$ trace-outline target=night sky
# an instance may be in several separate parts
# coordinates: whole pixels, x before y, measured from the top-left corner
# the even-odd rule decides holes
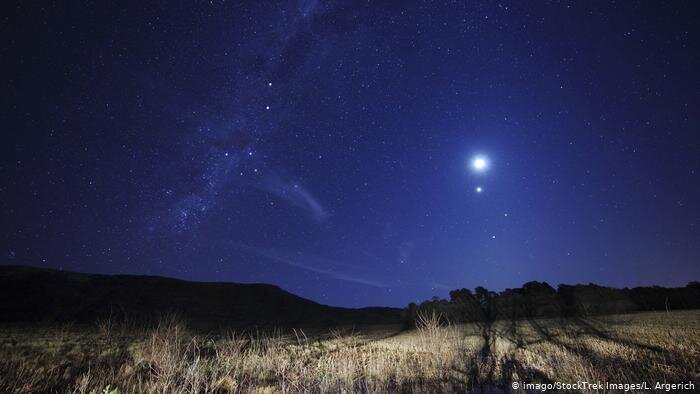
[[[403,305],[463,287],[500,290],[534,280],[569,284],[593,282],[611,286],[682,285],[700,278],[700,13],[695,2],[488,2],[335,2],[138,2],[27,2],[6,8],[1,17],[2,94],[0,164],[0,250],[3,264],[22,264],[85,272],[162,275],[191,280],[270,283],[319,302],[340,306]]]

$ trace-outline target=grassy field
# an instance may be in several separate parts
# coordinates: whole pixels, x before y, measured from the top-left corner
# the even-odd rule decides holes
[[[486,392],[510,388],[513,381],[534,383],[592,381],[621,383],[698,381],[700,377],[700,311],[681,311],[593,317],[578,319],[546,319],[496,322],[490,325],[478,324],[444,326],[427,316],[414,331],[400,331],[398,327],[378,327],[362,331],[341,329],[318,333],[305,332],[196,334],[175,319],[164,319],[157,328],[145,329],[103,321],[91,327],[70,326],[36,327],[0,326],[0,392],[53,392],[98,393],[119,392],[297,392],[462,391],[475,390]]]

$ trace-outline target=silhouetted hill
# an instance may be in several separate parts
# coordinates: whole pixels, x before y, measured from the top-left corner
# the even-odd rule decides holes
[[[356,309],[331,307],[308,300],[287,292],[276,286],[265,284],[214,283],[194,282],[154,276],[112,275],[87,274],[21,266],[0,266],[0,322],[64,322],[93,323],[99,318],[111,316],[116,319],[126,318],[138,321],[154,321],[164,314],[175,312],[195,327],[240,327],[263,326],[291,327],[343,325],[350,324],[389,324],[401,322],[401,310],[396,308],[366,308]]]

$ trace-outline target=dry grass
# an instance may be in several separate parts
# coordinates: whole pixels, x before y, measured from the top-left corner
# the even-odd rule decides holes
[[[124,329],[103,320],[98,327],[0,327],[0,353],[6,356],[0,361],[0,392],[56,392],[101,393],[116,389],[120,393],[142,392],[163,393],[236,392],[352,392],[416,391],[433,392],[475,389],[509,388],[512,381],[540,382],[608,381],[617,383],[697,381],[700,376],[700,311],[623,315],[583,319],[498,321],[486,332],[474,325],[450,325],[438,316],[419,316],[417,330],[405,332],[384,328],[361,332],[333,330],[327,333],[310,335],[300,330],[271,334],[231,333],[219,336],[193,334],[178,319],[165,319],[152,330]]]

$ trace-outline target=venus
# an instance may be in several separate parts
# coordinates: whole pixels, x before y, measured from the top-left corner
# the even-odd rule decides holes
[[[482,156],[477,156],[473,158],[472,163],[472,168],[477,172],[484,172],[488,167],[488,161],[486,157]]]

